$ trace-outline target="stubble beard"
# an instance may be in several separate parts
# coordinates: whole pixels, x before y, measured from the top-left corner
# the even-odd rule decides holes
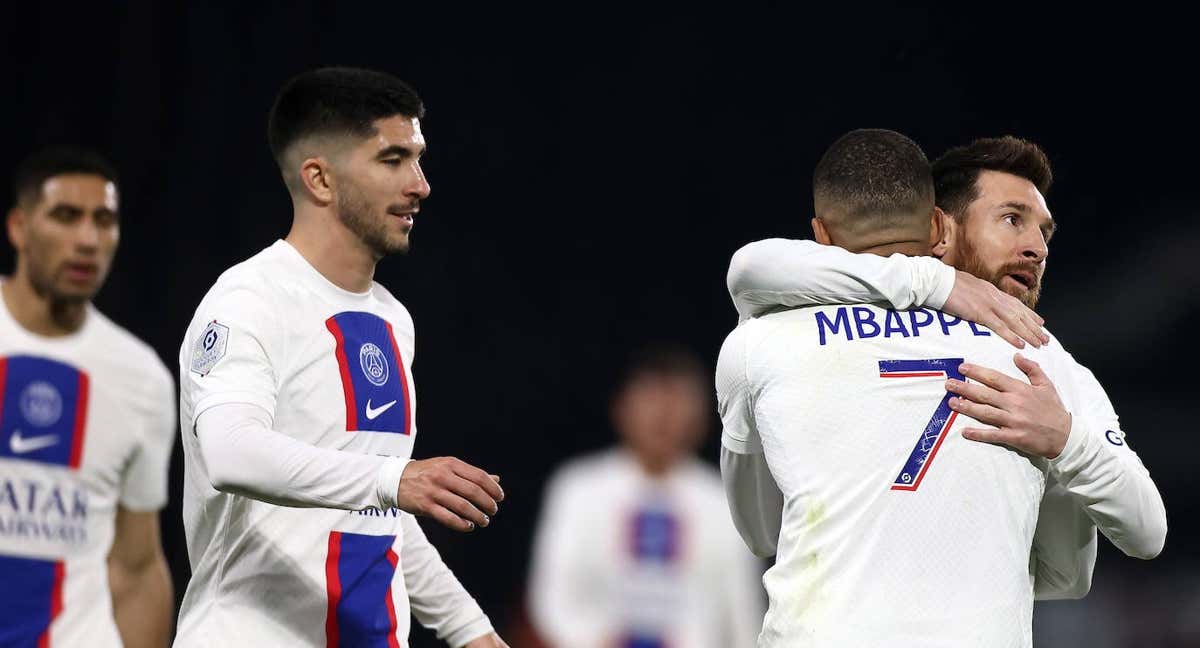
[[[339,219],[378,258],[393,254],[406,253],[410,247],[406,237],[399,242],[390,238],[386,221],[382,218],[382,214],[375,214],[373,207],[360,190],[354,184],[346,183],[338,194],[336,206]]]
[[[1031,309],[1035,308],[1040,298],[1041,282],[1041,270],[1028,264],[1013,263],[1005,264],[995,271],[988,267],[964,233],[960,231],[957,236],[957,245],[960,252],[960,261],[955,265],[957,269],[990,282],[1002,291],[1018,299],[1026,306]],[[1010,290],[1003,281],[1004,277],[1013,272],[1022,270],[1034,272],[1035,276],[1034,286],[1025,289]]]

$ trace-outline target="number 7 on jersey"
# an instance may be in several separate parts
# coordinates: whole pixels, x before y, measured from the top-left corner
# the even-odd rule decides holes
[[[948,406],[952,393],[944,392],[936,410],[926,426],[900,472],[891,485],[891,490],[915,491],[920,484],[957,415]],[[910,360],[879,360],[880,377],[892,379],[936,377],[964,379],[958,368],[965,361],[961,358]]]

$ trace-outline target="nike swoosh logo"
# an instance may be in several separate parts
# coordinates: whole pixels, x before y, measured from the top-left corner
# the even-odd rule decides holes
[[[14,454],[24,454],[48,447],[54,445],[58,442],[58,436],[53,434],[31,437],[21,437],[20,430],[16,430],[10,438],[10,448]]]
[[[366,405],[366,416],[368,420],[374,420],[385,412],[397,403],[397,400],[393,400],[377,408],[371,408],[371,399],[368,399],[368,403]]]

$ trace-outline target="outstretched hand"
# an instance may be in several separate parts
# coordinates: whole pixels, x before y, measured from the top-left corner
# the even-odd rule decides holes
[[[449,528],[464,532],[488,526],[491,516],[498,512],[498,503],[504,499],[504,494],[499,485],[499,478],[454,457],[440,457],[431,459],[410,461],[402,473],[396,497],[398,507],[409,513],[431,517]]]
[[[962,433],[965,438],[975,441],[1005,445],[1027,453],[1051,459],[1059,456],[1065,447],[1071,428],[1072,418],[1063,405],[1054,385],[1037,363],[1017,353],[1013,358],[1016,365],[1029,379],[1029,384],[994,370],[963,363],[959,369],[963,375],[981,384],[973,384],[953,379],[946,380],[946,389],[958,396],[950,399],[949,404],[952,409],[994,428],[965,428]]]
[[[941,310],[950,315],[985,326],[1019,349],[1023,349],[1026,342],[1037,348],[1050,342],[1042,327],[1044,319],[1017,299],[988,282],[963,271],[957,271],[954,287]]]

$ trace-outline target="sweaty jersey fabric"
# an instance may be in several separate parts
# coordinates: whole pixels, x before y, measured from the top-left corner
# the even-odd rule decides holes
[[[745,648],[754,645],[763,611],[761,587],[756,584],[762,569],[741,543],[725,509],[719,477],[713,469],[695,460],[684,461],[659,480],[648,477],[627,450],[606,451],[576,460],[559,470],[549,483],[535,544],[530,590],[531,611],[538,630],[551,645],[578,648],[620,647]]]
[[[377,646],[407,645],[410,610],[454,646],[492,631],[486,617],[445,566],[409,513],[373,505],[360,509],[290,507],[215,489],[194,429],[198,416],[227,404],[253,405],[268,413],[273,432],[325,450],[409,459],[415,435],[415,398],[411,370],[414,346],[413,322],[406,309],[379,283],[363,294],[347,292],[326,281],[291,245],[281,241],[223,274],[198,307],[180,350],[181,410],[185,456],[184,519],[193,576],[183,600],[176,646]],[[341,480],[337,460],[329,463],[329,481]],[[314,483],[294,487],[319,489],[321,474],[307,473]]]
[[[55,338],[38,337],[18,325],[0,299],[0,576],[0,646],[120,646],[121,642],[113,616],[106,561],[112,546],[117,507],[142,512],[160,510],[167,500],[167,467],[175,435],[174,387],[171,376],[152,349],[89,305],[82,329],[73,334]]]

